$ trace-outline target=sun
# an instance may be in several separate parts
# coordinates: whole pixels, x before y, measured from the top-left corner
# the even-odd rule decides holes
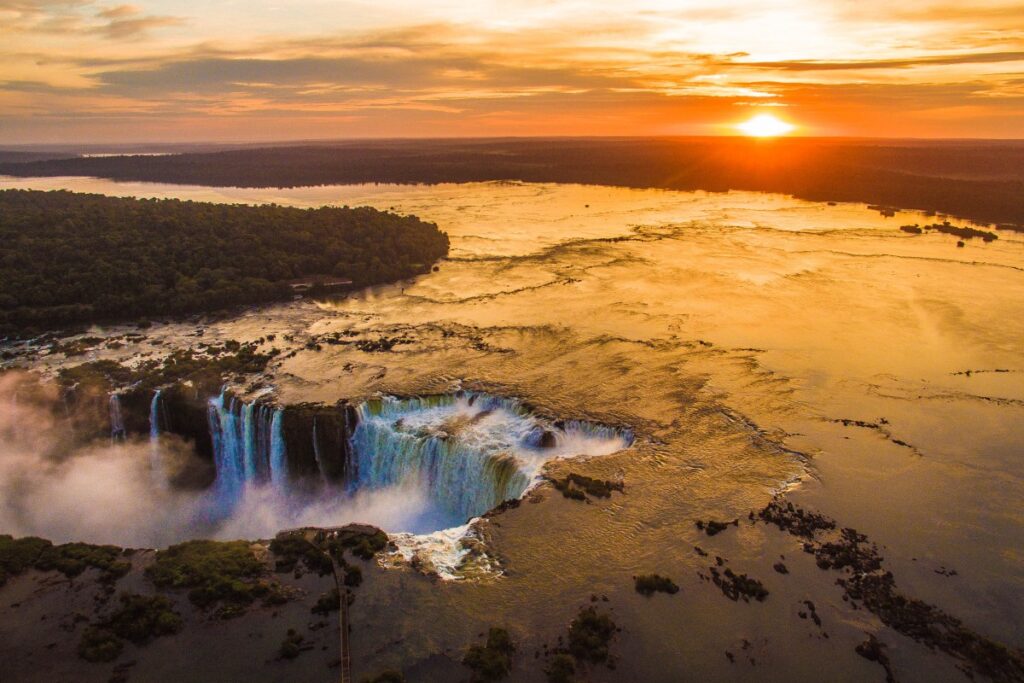
[[[753,137],[774,137],[784,135],[795,129],[795,126],[779,119],[771,114],[759,114],[742,123],[736,125],[736,128],[745,135]]]

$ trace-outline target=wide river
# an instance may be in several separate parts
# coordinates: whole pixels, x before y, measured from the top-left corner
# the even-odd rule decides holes
[[[274,368],[274,389],[285,402],[448,391],[460,386],[519,397],[551,413],[631,426],[638,437],[631,450],[586,462],[587,474],[626,481],[626,493],[589,506],[548,494],[494,520],[487,537],[505,572],[499,579],[432,584],[395,573],[352,614],[358,637],[353,654],[385,664],[428,658],[501,621],[532,651],[555,636],[590,594],[609,596],[620,625],[618,680],[742,679],[755,665],[759,680],[812,679],[827,667],[829,680],[875,678],[882,670],[852,653],[871,622],[867,613],[849,610],[829,574],[796,564],[799,546],[759,524],[708,539],[693,526],[696,519],[743,519],[779,491],[876,541],[903,592],[939,606],[983,634],[1019,648],[1024,636],[1024,235],[1001,231],[992,243],[899,231],[900,225],[941,220],[907,212],[886,218],[860,204],[828,205],[757,193],[696,193],[548,184],[488,183],[427,186],[361,185],[287,189],[206,188],[74,178],[0,179],[0,188],[67,189],[112,195],[304,206],[365,205],[418,215],[448,232],[453,249],[438,271],[411,281],[324,302],[301,301],[249,311],[235,318],[205,324],[205,340],[290,335],[298,354]],[[764,604],[732,603],[696,574],[709,566],[693,546],[701,545],[765,582],[772,595]],[[918,681],[961,675],[948,661],[908,639],[888,633],[894,664]],[[367,353],[346,345],[307,349],[306,342],[336,331],[410,339],[390,353]],[[675,577],[683,592],[674,599],[647,600],[633,593],[630,576],[655,571]],[[155,324],[148,337],[166,347],[189,345],[195,325]],[[831,638],[825,639],[794,614],[812,596]],[[770,570],[781,553],[798,567],[786,578]],[[752,654],[733,665],[721,653],[746,649]],[[592,680],[616,677],[601,668]],[[526,681],[540,675],[526,664]]]

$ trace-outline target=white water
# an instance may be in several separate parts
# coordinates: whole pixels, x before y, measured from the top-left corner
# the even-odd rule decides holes
[[[282,427],[284,409],[257,402],[244,403],[225,390],[207,402],[216,476],[199,514],[219,526],[219,534],[267,535],[292,526],[316,525],[329,526],[352,520],[375,524],[392,533],[402,559],[409,560],[414,556],[446,578],[452,578],[469,551],[462,541],[472,534],[471,521],[504,501],[521,497],[539,478],[545,462],[558,458],[607,455],[631,446],[632,432],[581,421],[552,422],[535,415],[517,401],[474,392],[406,399],[385,397],[364,402],[355,409],[359,420],[350,440],[352,462],[348,463],[349,479],[341,486],[330,486],[321,467],[315,420],[312,429],[320,480],[313,487],[289,477],[287,445]],[[151,469],[166,487],[160,453],[160,392],[155,393],[150,411]]]
[[[224,516],[229,516],[242,497],[244,489],[248,486],[261,487],[269,482],[277,484],[279,490],[286,492],[287,478],[283,470],[285,461],[281,409],[254,402],[245,404],[222,390],[222,394],[208,401],[208,417],[213,447],[216,476],[214,484],[216,508]]]
[[[352,438],[358,473],[354,486],[360,489],[375,489],[401,484],[415,484],[425,491],[435,506],[435,515],[446,528],[460,525],[507,500],[519,498],[538,478],[544,463],[556,458],[610,454],[628,447],[633,439],[631,433],[575,420],[556,427],[532,414],[517,401],[480,394],[460,394],[401,400],[389,397],[360,404],[356,411],[360,418]],[[553,438],[553,446],[541,446],[545,431]]]
[[[161,420],[160,405],[162,390],[158,389],[154,393],[151,403],[149,420],[150,424],[149,436],[150,440],[150,464],[151,474],[155,487],[164,488],[167,484],[167,475],[163,460],[163,453],[160,443]]]
[[[111,442],[120,441],[124,441],[126,433],[122,413],[119,394],[111,393],[108,402]]]

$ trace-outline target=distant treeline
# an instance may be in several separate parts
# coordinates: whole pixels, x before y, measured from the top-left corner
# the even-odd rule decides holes
[[[817,201],[850,201],[938,212],[981,222],[1024,224],[1024,142],[905,142],[809,139],[754,140],[741,138],[631,139],[561,139],[378,141],[242,149],[155,157],[135,156],[29,161],[0,164],[0,173],[21,176],[89,175],[113,179],[221,186],[280,187],[369,182],[428,183],[503,180],[597,184],[688,190],[743,190],[777,192]]]
[[[187,201],[126,199],[61,191],[49,192],[0,190],[0,329],[10,330],[111,319],[192,313],[289,297],[291,279],[329,277],[350,279],[357,286],[394,281],[428,271],[434,262],[448,253],[448,237],[434,224],[369,208],[298,209],[274,205],[254,206],[213,204]]]

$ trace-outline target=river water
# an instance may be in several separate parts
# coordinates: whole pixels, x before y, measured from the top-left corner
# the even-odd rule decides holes
[[[366,205],[413,214],[436,223],[451,236],[451,255],[429,276],[328,301],[300,301],[248,311],[234,318],[204,323],[206,341],[288,335],[298,354],[274,366],[269,382],[280,402],[325,401],[470,389],[520,398],[548,414],[630,427],[637,437],[631,449],[579,463],[559,460],[552,469],[626,481],[626,492],[587,506],[544,490],[485,525],[484,535],[505,573],[499,578],[434,585],[394,571],[367,598],[367,613],[354,614],[355,628],[387,632],[356,644],[356,652],[383,664],[423,660],[500,621],[531,649],[551,641],[590,594],[607,595],[624,630],[619,645],[619,680],[677,680],[752,676],[771,681],[813,676],[824,666],[839,667],[832,680],[859,680],[882,671],[851,652],[866,630],[885,631],[845,605],[831,577],[812,568],[783,578],[770,571],[777,554],[800,555],[797,545],[754,525],[709,540],[695,529],[694,520],[744,518],[778,490],[875,540],[904,592],[938,605],[984,634],[1018,647],[1024,644],[1024,315],[1024,236],[1003,231],[993,243],[900,232],[899,225],[936,220],[913,212],[886,218],[860,204],[826,205],[759,193],[695,193],[547,184],[489,183],[428,186],[365,185],[286,189],[204,188],[75,178],[1,179],[0,188],[68,189],[115,195],[307,206]],[[699,543],[764,581],[773,594],[764,605],[735,605],[695,575],[708,561],[692,551]],[[960,674],[935,654],[889,632],[893,660],[920,680]],[[108,358],[194,343],[195,324],[154,324],[142,346],[92,354]],[[631,575],[655,571],[669,575],[683,587],[680,597],[648,601],[632,593]],[[388,353],[363,352],[352,346],[305,346],[335,332],[407,339]],[[827,641],[808,634],[793,605],[812,595],[832,635]],[[730,664],[721,653],[752,642],[756,663]],[[41,358],[38,365],[60,365],[61,358]],[[593,681],[617,676],[596,670]],[[540,663],[521,675],[538,677]]]

